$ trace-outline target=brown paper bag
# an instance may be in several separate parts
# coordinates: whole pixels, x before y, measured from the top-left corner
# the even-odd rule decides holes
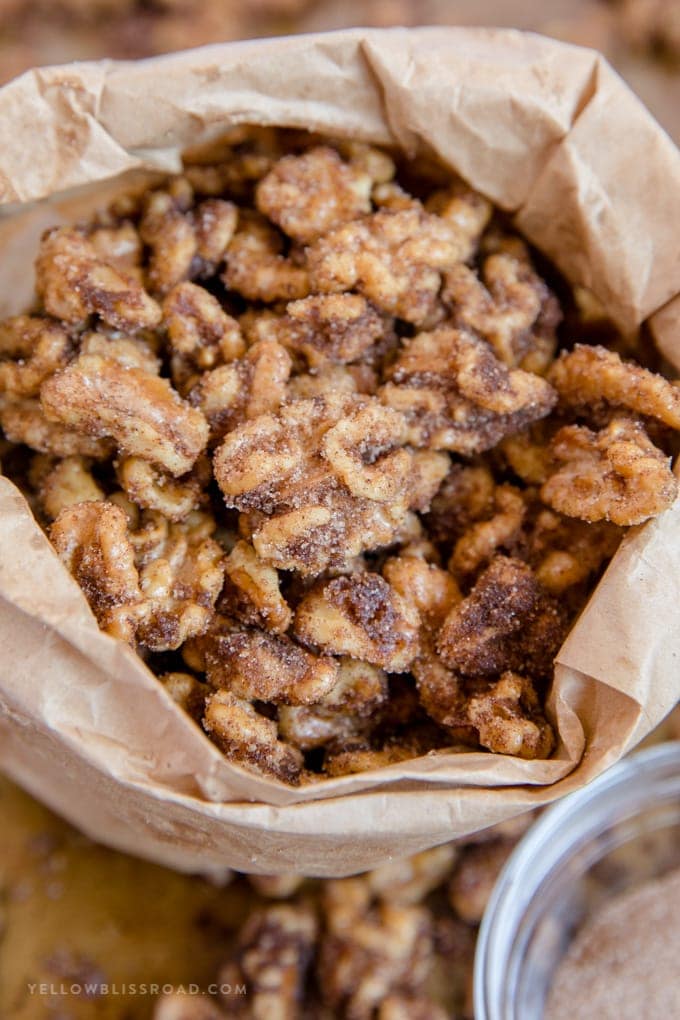
[[[515,216],[517,226],[572,279],[590,286],[623,329],[632,329],[679,295],[680,153],[600,56],[590,51],[511,31],[437,29],[360,31],[222,45],[143,62],[82,64],[30,72],[0,91],[0,198],[7,214],[0,218],[0,314],[20,311],[32,297],[31,265],[37,238],[46,225],[80,216],[120,187],[120,175],[152,170],[177,171],[182,147],[210,140],[237,122],[288,125],[436,153],[467,180]],[[0,765],[16,780],[97,840],[184,870],[300,871],[323,876],[348,874],[474,831],[577,789],[615,761],[662,718],[680,696],[680,629],[671,619],[680,603],[680,502],[656,520],[630,533],[559,654],[549,710],[561,740],[550,761],[526,761],[483,753],[433,753],[419,759],[294,790],[228,762],[168,696],[131,649],[100,632],[79,588],[63,568],[17,490],[0,477],[0,732]],[[677,305],[670,304],[653,319],[665,356],[680,366]]]

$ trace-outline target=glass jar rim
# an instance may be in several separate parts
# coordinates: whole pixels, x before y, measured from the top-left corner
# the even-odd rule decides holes
[[[531,827],[512,852],[496,881],[480,927],[475,954],[473,991],[476,1020],[505,1020],[491,1000],[493,981],[503,977],[497,971],[510,961],[517,920],[523,916],[536,893],[551,872],[569,859],[586,838],[598,836],[621,818],[622,811],[627,818],[633,817],[658,800],[680,797],[680,741],[672,741],[640,751],[618,762],[591,783],[552,805]]]

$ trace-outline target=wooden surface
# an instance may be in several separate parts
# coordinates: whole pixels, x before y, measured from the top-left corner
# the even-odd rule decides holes
[[[185,877],[98,846],[85,838],[0,776],[0,812],[3,821],[0,848],[0,1016],[5,1020],[139,1020],[150,1016],[153,1006],[152,995],[113,995],[98,997],[30,993],[31,983],[107,982],[111,984],[195,982],[202,985],[214,979],[234,930],[242,923],[256,897],[242,878],[220,889],[199,878]]]

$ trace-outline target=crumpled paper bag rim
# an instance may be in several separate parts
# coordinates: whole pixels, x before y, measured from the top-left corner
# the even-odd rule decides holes
[[[575,179],[587,199],[601,201],[609,167],[586,141],[612,103],[624,106],[643,138],[652,140],[649,161],[680,182],[680,156],[661,130],[597,53],[512,30],[432,29],[363,30],[225,44],[130,64],[88,63],[29,72],[0,91],[0,117],[16,115],[17,102],[34,103],[36,117],[47,122],[46,151],[65,154],[59,172],[66,206],[86,181],[108,184],[128,170],[177,170],[177,149],[218,136],[230,123],[268,123],[311,128],[414,149],[437,141],[426,135],[447,122],[440,109],[430,102],[432,90],[439,93],[454,57],[474,79],[447,94],[456,111],[454,152],[439,153],[460,175],[514,214],[518,226],[534,243],[553,194],[564,195],[567,213],[579,212],[583,195],[574,196]],[[550,762],[524,762],[482,752],[433,754],[378,770],[293,789],[226,762],[204,734],[180,711],[138,658],[135,683],[144,672],[155,703],[162,704],[168,729],[192,745],[183,762],[171,762],[169,783],[156,767],[144,781],[120,758],[109,762],[110,748],[93,727],[83,748],[84,731],[61,734],[75,756],[85,756],[122,786],[140,789],[155,799],[187,803],[240,827],[266,813],[266,829],[283,831],[331,805],[357,806],[350,829],[363,837],[375,824],[374,804],[418,790],[421,810],[401,823],[411,830],[423,822],[424,803],[441,793],[508,794],[503,817],[522,809],[517,804],[549,799],[595,775],[623,753],[668,707],[669,691],[660,693],[651,712],[631,691],[624,661],[618,674],[595,675],[583,660],[584,633],[590,642],[588,610],[583,612],[559,655],[551,707],[568,730],[571,756],[562,745]],[[680,290],[680,265],[666,253],[664,223],[654,224],[660,235],[653,258],[660,280],[633,261],[606,273],[615,257],[603,247],[600,231],[620,243],[629,196],[614,189],[600,211],[601,223],[576,223],[578,241],[592,246],[583,265],[579,245],[569,252],[570,280],[591,286],[623,327],[630,328],[654,312],[669,308]],[[503,119],[482,89],[484,73],[491,67],[495,78],[537,90],[517,93],[513,133],[499,139],[509,167],[506,179],[494,188],[493,167],[466,133],[479,128],[475,88]],[[33,536],[58,572],[77,619],[50,620],[49,626],[93,665],[110,638],[100,632],[83,596],[33,522]],[[0,203],[29,202],[52,192],[55,174],[47,157],[25,177],[26,157],[18,142],[0,149]],[[603,750],[583,732],[581,718],[559,688],[593,700],[608,697],[613,715],[625,719],[616,744]],[[678,506],[625,540],[605,576],[609,579],[643,560],[648,536],[667,530]],[[271,55],[289,72],[280,93],[253,115],[252,98],[272,76]],[[530,170],[520,182],[512,178],[515,141],[528,147],[523,130],[539,135]],[[344,84],[334,107],[319,98],[335,74]],[[9,213],[40,216],[53,203],[7,207]],[[200,758],[204,764],[193,790],[181,768]],[[131,650],[109,647],[105,657],[130,667]],[[320,62],[313,97],[307,96],[310,67],[293,74],[306,63]],[[222,95],[222,105],[196,110],[209,89]],[[185,109],[178,105],[176,91],[197,80],[201,91],[185,95]],[[537,243],[565,273],[564,251]],[[250,86],[233,96],[227,83],[249,76]],[[160,101],[158,123],[146,124],[149,103]],[[354,88],[367,98],[360,111],[353,106]],[[32,613],[15,593],[9,597],[19,611]],[[296,116],[281,116],[281,106],[295,104]],[[0,496],[10,498],[9,482],[0,478]],[[562,74],[568,79],[561,94],[553,87]],[[679,354],[670,341],[664,353],[672,360]],[[510,190],[506,202],[498,198],[502,183]],[[647,216],[645,197],[632,193]],[[4,713],[21,714],[16,703]],[[592,600],[601,600],[602,582]],[[130,121],[133,105],[141,114]],[[540,778],[543,768],[556,774]]]

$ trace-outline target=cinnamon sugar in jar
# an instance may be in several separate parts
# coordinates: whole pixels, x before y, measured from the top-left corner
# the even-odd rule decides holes
[[[481,927],[475,963],[475,1020],[610,1020],[680,1017],[680,982],[671,962],[680,955],[680,742],[671,742],[640,752],[616,765],[592,784],[559,802],[544,814],[515,849],[498,880]]]

